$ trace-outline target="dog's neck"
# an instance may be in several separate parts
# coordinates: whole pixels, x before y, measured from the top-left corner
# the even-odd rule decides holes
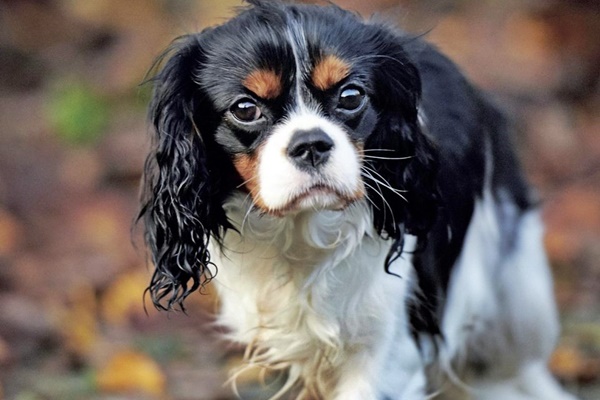
[[[227,236],[225,242],[225,253],[229,249],[239,252],[241,248],[245,248],[259,258],[277,258],[283,263],[294,268],[302,268],[307,275],[322,269],[328,270],[350,255],[362,242],[365,236],[372,238],[377,236],[373,229],[371,213],[365,202],[358,202],[341,211],[325,210],[306,210],[281,217],[275,217],[260,212],[250,204],[248,196],[238,195],[233,196],[225,205],[227,216],[237,231]],[[265,254],[255,254],[258,248],[264,249]]]

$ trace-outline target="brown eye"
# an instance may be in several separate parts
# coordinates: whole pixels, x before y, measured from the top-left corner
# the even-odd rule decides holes
[[[262,115],[260,108],[252,101],[248,99],[244,99],[237,102],[232,106],[230,110],[236,119],[242,122],[249,123],[258,120]]]
[[[353,111],[359,108],[362,104],[365,96],[364,92],[360,88],[352,86],[345,89],[341,92],[338,103],[338,108],[345,109],[343,110]]]

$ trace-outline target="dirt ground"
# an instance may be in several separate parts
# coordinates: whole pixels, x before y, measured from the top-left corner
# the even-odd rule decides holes
[[[128,0],[0,0],[0,398],[20,400],[65,399],[235,399],[226,382],[228,369],[240,362],[240,350],[219,339],[210,317],[216,303],[212,294],[190,296],[187,314],[156,312],[143,297],[150,275],[139,230],[131,227],[137,211],[138,182],[149,139],[146,108],[149,97],[149,85],[140,85],[153,60],[174,37],[224,20],[239,3],[232,1]],[[368,16],[375,11],[433,42],[459,64],[472,81],[492,93],[513,119],[518,130],[517,143],[529,177],[539,190],[547,228],[546,242],[556,280],[556,292],[563,321],[563,336],[550,364],[553,371],[570,390],[587,400],[600,399],[600,45],[600,3],[593,0],[425,0],[333,1]],[[239,380],[242,398],[254,398],[258,377],[250,373]]]

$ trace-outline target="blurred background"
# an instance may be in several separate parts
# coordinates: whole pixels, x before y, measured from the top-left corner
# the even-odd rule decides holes
[[[209,316],[215,305],[212,294],[191,296],[188,302],[189,315],[155,312],[150,303],[144,312],[143,293],[150,275],[139,232],[131,227],[137,208],[138,179],[150,139],[146,111],[150,90],[141,83],[156,56],[177,36],[225,21],[240,2],[232,0],[0,0],[0,394],[0,398],[23,400],[56,399],[234,399],[225,371],[240,360],[240,351],[217,339]],[[359,11],[365,17],[377,12],[433,42],[458,63],[472,81],[493,93],[518,126],[517,142],[529,177],[540,190],[547,227],[546,243],[556,278],[556,292],[563,320],[563,336],[551,362],[552,370],[568,388],[586,400],[600,399],[600,122],[600,2],[593,0],[334,0],[336,4]],[[240,392],[248,399],[256,388],[257,376],[248,375],[239,379]]]

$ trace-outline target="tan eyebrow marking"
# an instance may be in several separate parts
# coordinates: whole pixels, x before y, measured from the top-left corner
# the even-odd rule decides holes
[[[324,91],[333,87],[350,74],[350,65],[345,61],[334,55],[328,55],[318,61],[314,68],[311,76],[313,85],[317,88]]]
[[[281,75],[269,69],[258,69],[253,71],[246,77],[242,83],[246,88],[258,96],[265,99],[273,99],[279,96],[282,91],[282,86]]]

